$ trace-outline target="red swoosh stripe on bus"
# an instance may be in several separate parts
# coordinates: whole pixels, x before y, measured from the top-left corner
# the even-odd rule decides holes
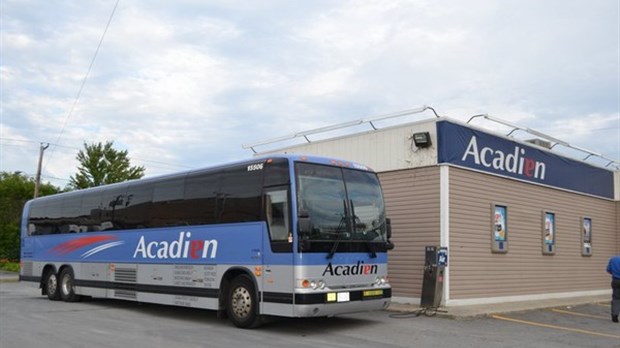
[[[100,236],[95,236],[85,237],[77,239],[62,243],[53,248],[51,252],[58,254],[67,254],[83,247],[104,241],[115,240],[116,237],[109,235],[104,235]]]

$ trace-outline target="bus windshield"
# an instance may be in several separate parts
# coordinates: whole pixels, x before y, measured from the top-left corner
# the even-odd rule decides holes
[[[353,241],[376,242],[386,242],[385,209],[380,184],[376,174],[369,172],[345,168],[305,163],[296,163],[297,180],[298,216],[307,216],[310,220],[311,228],[307,231],[302,231],[301,240],[322,241],[335,241],[348,242]]]

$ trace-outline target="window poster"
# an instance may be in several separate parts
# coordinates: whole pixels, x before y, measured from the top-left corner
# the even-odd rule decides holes
[[[555,225],[555,214],[550,212],[545,212],[544,217],[544,243],[549,245],[553,245],[555,241],[555,234],[556,230]]]
[[[494,213],[494,222],[493,226],[494,240],[497,241],[506,241],[507,233],[507,210],[505,206],[496,205]]]
[[[592,220],[589,218],[585,218],[585,216],[582,220],[582,226],[583,240],[584,246],[590,247],[591,245],[592,224]]]
[[[507,205],[491,203],[490,219],[491,225],[491,252],[496,253],[508,253],[507,227],[508,220],[507,213]]]
[[[592,256],[592,219],[587,217],[581,217],[581,230],[582,248],[581,246],[582,252],[582,256]]]

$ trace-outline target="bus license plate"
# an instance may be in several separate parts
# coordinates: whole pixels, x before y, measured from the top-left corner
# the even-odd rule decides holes
[[[348,292],[340,292],[338,293],[337,294],[337,302],[349,302],[350,300],[350,293]]]

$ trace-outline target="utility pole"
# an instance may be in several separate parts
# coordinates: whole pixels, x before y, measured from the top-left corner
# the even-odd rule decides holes
[[[37,198],[39,193],[40,182],[41,172],[42,163],[44,151],[48,148],[50,144],[48,143],[40,143],[40,150],[38,162],[38,166],[36,176],[35,183],[34,198]]]

